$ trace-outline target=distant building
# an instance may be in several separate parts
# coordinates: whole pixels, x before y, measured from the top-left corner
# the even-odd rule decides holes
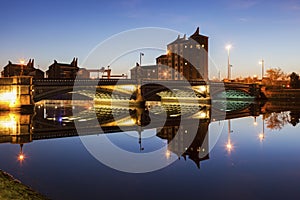
[[[89,79],[90,78],[90,74],[89,70],[88,70],[84,68],[79,68],[78,72],[77,73],[77,78],[82,79]]]
[[[79,71],[78,63],[78,59],[76,58],[74,58],[70,64],[62,63],[58,63],[55,59],[53,64],[49,66],[49,68],[46,72],[47,78],[52,79],[75,79],[78,71]]]
[[[192,34],[188,39],[185,34],[181,39],[180,34],[176,40],[167,45],[167,54],[159,56],[156,60],[157,64],[166,65],[172,68],[168,72],[169,74],[169,79],[176,80],[183,80],[184,78],[188,80],[208,80],[208,37],[203,35],[199,35],[199,26],[193,35]]]
[[[20,76],[22,75],[27,76],[31,76],[35,79],[43,79],[44,77],[44,73],[42,70],[34,68],[34,59],[30,59],[28,63],[26,64],[13,64],[10,60],[8,63],[4,68],[5,69],[1,72],[1,76],[3,77]]]
[[[137,63],[136,62],[136,66],[130,70],[131,78],[132,79],[139,79],[137,78],[157,80],[158,78],[158,65],[154,65],[140,66],[140,75],[138,71],[139,64]]]

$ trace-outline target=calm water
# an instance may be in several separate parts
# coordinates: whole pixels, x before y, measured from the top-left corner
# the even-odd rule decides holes
[[[0,158],[0,169],[4,170],[31,187],[52,199],[162,199],[166,198],[190,199],[300,199],[299,187],[300,183],[300,154],[299,109],[295,108],[278,109],[269,103],[260,107],[260,113],[256,117],[244,113],[239,110],[231,113],[229,120],[208,119],[212,122],[205,120],[207,116],[201,115],[204,119],[189,119],[192,123],[201,121],[196,139],[187,149],[185,156],[177,156],[175,147],[170,145],[168,154],[161,156],[176,158],[175,162],[165,168],[153,172],[137,174],[121,172],[110,168],[100,162],[90,154],[82,143],[80,137],[71,137],[73,129],[72,107],[66,102],[44,102],[36,106],[34,115],[26,114],[1,113],[0,118],[1,129]],[[103,132],[115,132],[106,134],[113,143],[128,151],[139,153],[150,152],[168,144],[170,133],[168,131],[177,126],[174,119],[174,124],[170,123],[160,131],[152,127],[141,133],[148,136],[139,142],[135,128],[130,125],[124,126],[127,132],[120,132],[115,128]],[[76,108],[81,114],[79,118],[87,120],[94,111],[85,112],[90,109],[88,104],[79,104]],[[102,109],[96,111],[99,123],[105,123],[110,115],[109,110]],[[34,134],[17,139],[8,135],[18,131],[22,133],[32,132]],[[175,116],[179,109],[175,106],[165,106],[168,115]],[[210,140],[219,135],[217,142],[213,147],[204,145],[206,135],[211,146]],[[101,140],[102,133],[83,136],[87,139]],[[208,155],[198,158],[204,146],[211,149]],[[158,105],[151,108],[157,113],[163,105]],[[126,111],[118,108],[118,116],[122,116]],[[17,160],[21,152],[25,157],[24,161]],[[58,129],[62,130],[60,135]]]

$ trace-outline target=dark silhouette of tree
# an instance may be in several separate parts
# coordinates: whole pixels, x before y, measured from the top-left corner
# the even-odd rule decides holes
[[[299,75],[294,72],[289,76],[290,78],[290,84],[291,88],[300,88],[300,84]]]
[[[294,126],[296,126],[299,122],[300,116],[300,112],[290,112],[290,121],[289,122]]]

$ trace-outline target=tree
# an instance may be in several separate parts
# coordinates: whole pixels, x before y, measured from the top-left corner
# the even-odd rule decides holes
[[[280,69],[282,68],[271,68],[266,71],[266,76],[272,81],[283,80],[287,77],[285,73]]]
[[[285,125],[289,123],[290,119],[289,112],[285,112],[277,113],[273,112],[273,113],[267,115],[266,121],[267,127],[268,128],[272,130],[281,130]]]
[[[290,78],[290,82],[291,88],[300,88],[300,86],[299,75],[294,72],[289,76]]]

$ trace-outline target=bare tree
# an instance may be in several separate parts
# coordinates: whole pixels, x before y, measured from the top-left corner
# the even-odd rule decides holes
[[[266,116],[267,117],[266,120],[267,128],[271,129],[272,130],[278,130],[282,129],[285,125],[289,123],[290,119],[289,112],[285,112],[277,113],[273,112],[275,113],[271,113]]]
[[[284,80],[286,79],[287,75],[283,72],[281,68],[271,68],[266,71],[266,75],[269,79],[270,78],[271,81]]]

